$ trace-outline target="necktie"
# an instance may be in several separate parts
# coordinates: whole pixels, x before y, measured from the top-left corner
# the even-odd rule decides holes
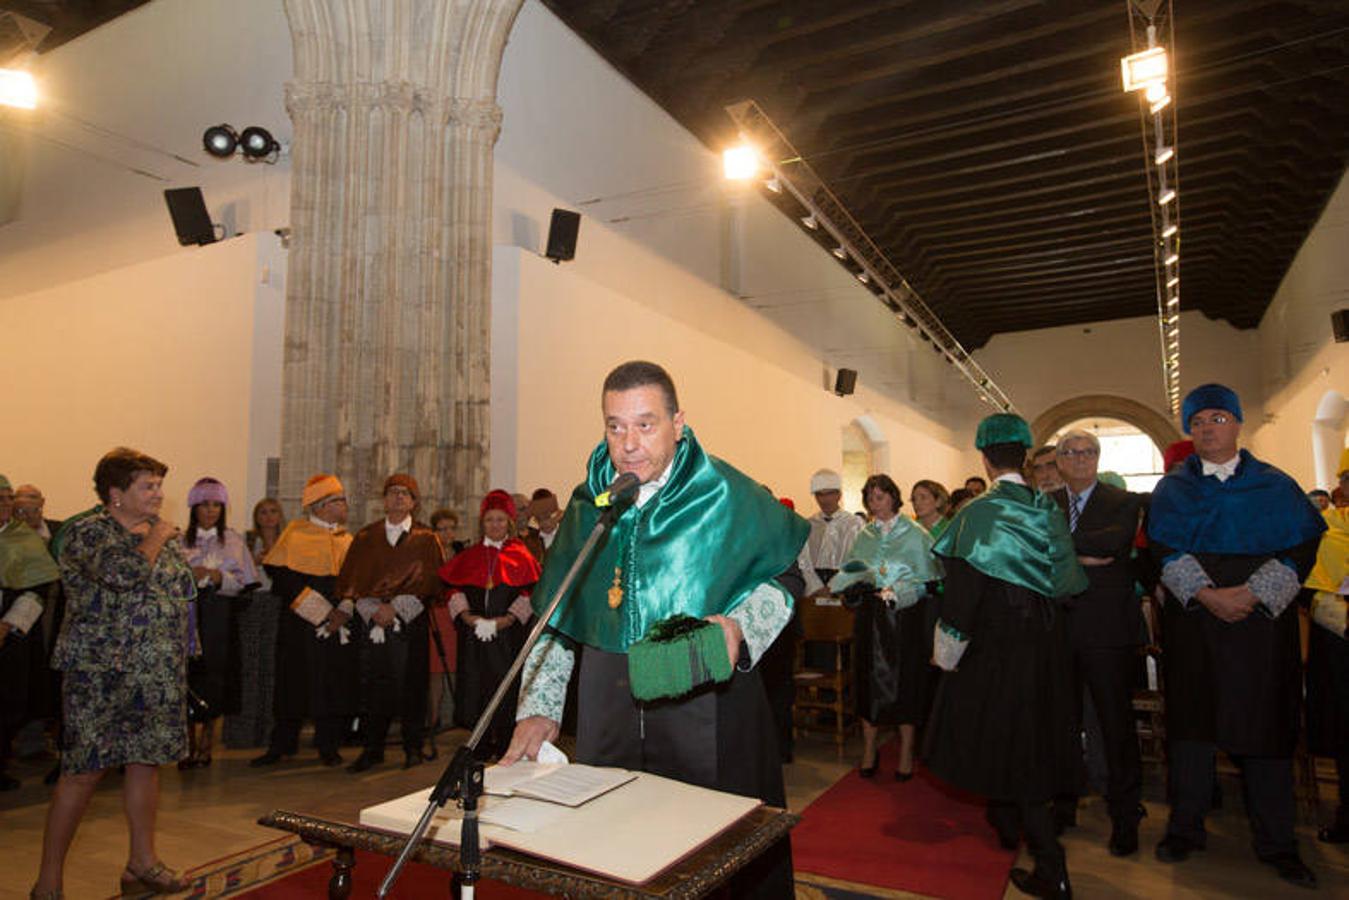
[[[1070,532],[1075,532],[1081,512],[1081,496],[1070,492],[1069,517],[1069,522]]]

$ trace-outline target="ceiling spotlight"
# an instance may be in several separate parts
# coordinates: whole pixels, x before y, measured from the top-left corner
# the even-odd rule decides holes
[[[1175,189],[1167,189],[1160,194],[1157,201],[1159,205],[1165,205],[1174,201],[1177,195]]]
[[[239,138],[239,146],[246,160],[251,161],[261,160],[280,151],[280,146],[269,131],[259,126],[250,126],[243,131]]]
[[[1175,156],[1175,152],[1173,147],[1164,147],[1157,152],[1155,158],[1155,164],[1159,166],[1163,165]]]
[[[725,179],[739,181],[748,180],[754,177],[759,169],[759,155],[756,149],[747,143],[742,144],[723,150],[723,167]]]
[[[863,284],[869,284],[870,279],[867,273],[865,271],[857,273],[856,278]]]
[[[1150,112],[1153,116],[1157,114],[1170,104],[1171,98],[1169,95],[1164,93],[1161,97],[1151,102],[1150,107]]]
[[[1146,50],[1121,58],[1123,90],[1129,92],[1147,88],[1154,84],[1160,84],[1164,88],[1168,72],[1167,52],[1164,47],[1152,47]]]
[[[1170,307],[1175,307],[1179,306],[1180,300],[1177,293],[1168,299],[1167,304]]]
[[[239,143],[239,137],[232,127],[227,124],[222,124],[205,129],[203,136],[203,145],[206,152],[219,158],[228,158],[234,154]]]
[[[31,74],[24,70],[0,68],[0,106],[7,106],[24,109],[35,109],[37,105],[37,91],[36,84]]]
[[[1165,258],[1164,265],[1170,266],[1176,264],[1179,260],[1178,253],[1173,252]]]
[[[1168,316],[1167,323],[1173,325],[1179,322],[1179,313],[1173,313]]]
[[[809,230],[818,230],[819,224],[814,214],[809,214],[801,219],[802,225]]]
[[[1166,283],[1166,288],[1172,288],[1176,287],[1179,283],[1179,276],[1172,276]]]
[[[1162,239],[1170,238],[1178,232],[1178,225],[1173,223],[1166,226],[1162,232]]]
[[[841,260],[846,260],[848,257],[848,253],[842,245],[838,245],[830,252],[837,258]]]
[[[775,176],[768,179],[764,182],[764,186],[770,191],[774,193],[781,193],[782,189],[782,185],[779,179]]]

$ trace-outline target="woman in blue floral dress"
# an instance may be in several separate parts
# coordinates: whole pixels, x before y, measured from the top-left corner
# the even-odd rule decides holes
[[[137,451],[119,447],[101,458],[94,475],[95,488],[104,507],[72,525],[60,551],[60,565],[67,598],[66,617],[53,654],[53,666],[62,670],[65,735],[61,775],[51,801],[44,836],[42,866],[32,896],[44,900],[60,898],[64,860],[86,806],[104,772],[124,766],[124,802],[131,838],[130,858],[120,880],[123,892],[173,893],[186,889],[186,883],[159,861],[154,848],[154,824],[158,793],[158,766],[178,760],[186,754],[185,672],[189,601],[195,596],[194,577],[182,554],[176,526],[159,518],[165,465]]]

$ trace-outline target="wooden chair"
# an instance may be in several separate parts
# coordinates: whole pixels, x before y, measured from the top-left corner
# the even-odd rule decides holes
[[[1140,651],[1148,672],[1148,687],[1136,690],[1133,695],[1132,704],[1140,746],[1141,761],[1146,764],[1166,765],[1166,742],[1164,688],[1164,670],[1160,640],[1160,604],[1152,596],[1145,596],[1142,600],[1142,611],[1147,628],[1148,642]]]
[[[795,733],[815,730],[833,734],[839,759],[843,758],[845,740],[855,726],[852,691],[853,613],[842,605],[842,601],[835,597],[806,598],[800,605],[799,612],[803,635],[798,639],[797,668],[794,674],[795,695],[793,721]],[[828,662],[818,667],[808,666],[805,648],[806,642],[826,646],[832,651]]]

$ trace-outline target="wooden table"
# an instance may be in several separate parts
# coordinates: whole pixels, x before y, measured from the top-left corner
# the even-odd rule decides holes
[[[777,808],[759,807],[714,839],[643,885],[629,885],[500,847],[482,852],[481,877],[548,894],[575,897],[630,898],[692,898],[704,896],[787,834],[800,817]],[[350,896],[356,848],[396,858],[407,837],[349,823],[279,809],[258,820],[261,825],[296,834],[308,843],[336,849],[328,897],[340,900]],[[457,847],[423,841],[409,859],[452,872],[460,860]]]

